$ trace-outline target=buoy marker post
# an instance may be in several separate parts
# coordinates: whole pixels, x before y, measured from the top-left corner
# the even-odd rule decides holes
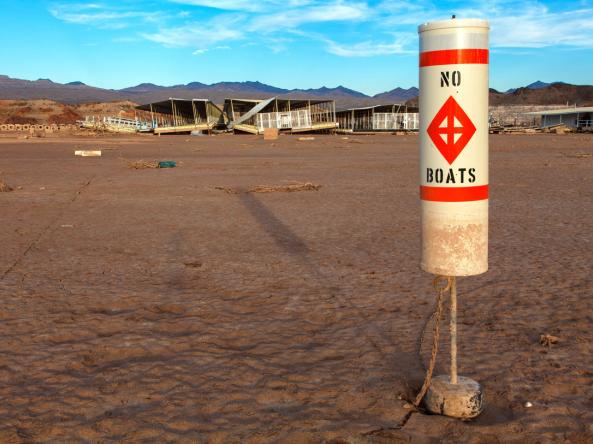
[[[422,255],[421,268],[425,271],[447,279],[449,285],[440,292],[448,291],[450,296],[450,325],[451,351],[450,374],[433,377],[424,399],[424,405],[430,412],[466,419],[478,416],[484,408],[483,390],[479,383],[463,376],[458,376],[457,361],[457,286],[456,277],[482,274],[488,270],[488,76],[489,52],[488,48],[489,26],[487,21],[479,19],[453,19],[431,22],[419,26],[420,44],[419,62],[420,80],[419,106],[420,110],[420,190],[422,222]]]

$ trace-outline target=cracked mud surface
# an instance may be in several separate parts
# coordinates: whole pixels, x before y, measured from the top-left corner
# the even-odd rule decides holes
[[[433,305],[432,277],[420,270],[417,138],[413,136],[317,137],[306,144],[286,135],[271,143],[251,136],[185,137],[113,137],[90,139],[0,140],[0,177],[16,190],[0,194],[0,295],[0,442],[166,442],[209,443],[422,442],[479,443],[592,442],[593,433],[593,159],[566,156],[575,152],[593,153],[593,137],[574,135],[491,136],[490,271],[482,276],[459,279],[459,371],[484,385],[487,409],[476,421],[466,423],[442,417],[413,414],[402,430],[389,430],[406,415],[405,402],[420,387],[424,373],[416,351],[420,330]],[[217,189],[247,189],[263,184],[280,186],[296,182],[320,184],[318,192],[229,194]],[[177,160],[179,168],[130,170],[126,162],[140,159]],[[448,371],[447,325],[436,373]],[[104,149],[102,158],[74,158],[74,149]],[[539,343],[540,334],[552,334],[560,340],[548,348]]]

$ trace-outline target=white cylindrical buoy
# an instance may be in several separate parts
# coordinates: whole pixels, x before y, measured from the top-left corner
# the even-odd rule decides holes
[[[488,43],[489,26],[487,21],[478,19],[452,19],[423,24],[419,27],[420,43],[420,94],[419,98],[420,116],[420,160],[422,215],[422,269],[433,274],[451,276],[470,276],[486,272],[488,268],[488,65],[489,58]]]
[[[453,19],[428,23],[420,25],[420,98],[420,193],[422,205],[422,255],[421,268],[430,273],[448,277],[451,300],[450,311],[451,363],[449,376],[439,376],[433,379],[424,399],[425,406],[432,412],[465,419],[476,417],[484,408],[483,391],[479,383],[457,374],[457,295],[456,276],[469,276],[484,273],[488,268],[488,76],[489,51],[488,46],[489,25],[487,21],[478,19]]]

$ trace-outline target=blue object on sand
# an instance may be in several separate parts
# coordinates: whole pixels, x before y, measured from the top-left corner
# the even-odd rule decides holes
[[[158,168],[172,168],[176,167],[176,162],[174,161],[160,161],[158,164]]]

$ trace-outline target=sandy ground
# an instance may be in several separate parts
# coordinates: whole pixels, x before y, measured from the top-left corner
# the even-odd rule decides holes
[[[305,143],[287,135],[271,143],[252,136],[166,137],[0,140],[0,176],[16,190],[0,194],[0,295],[0,443],[36,442],[361,443],[419,442],[494,443],[593,442],[593,158],[574,154],[593,154],[593,135],[500,135],[491,138],[491,270],[482,276],[460,279],[460,372],[483,383],[488,403],[486,412],[473,423],[415,413],[401,430],[389,430],[406,415],[405,400],[419,388],[424,372],[416,349],[424,322],[431,313],[434,300],[431,276],[419,270],[419,220],[416,136],[320,137]],[[320,191],[285,193],[226,193],[217,186],[241,191],[257,185],[284,185],[294,181],[322,184]],[[127,160],[178,160],[178,169],[127,169]],[[76,149],[104,149],[102,158],[78,158],[72,153]],[[556,335],[560,341],[548,348],[539,344],[540,334]],[[447,372],[446,333],[437,373]],[[429,350],[422,349],[422,361],[428,361]]]

